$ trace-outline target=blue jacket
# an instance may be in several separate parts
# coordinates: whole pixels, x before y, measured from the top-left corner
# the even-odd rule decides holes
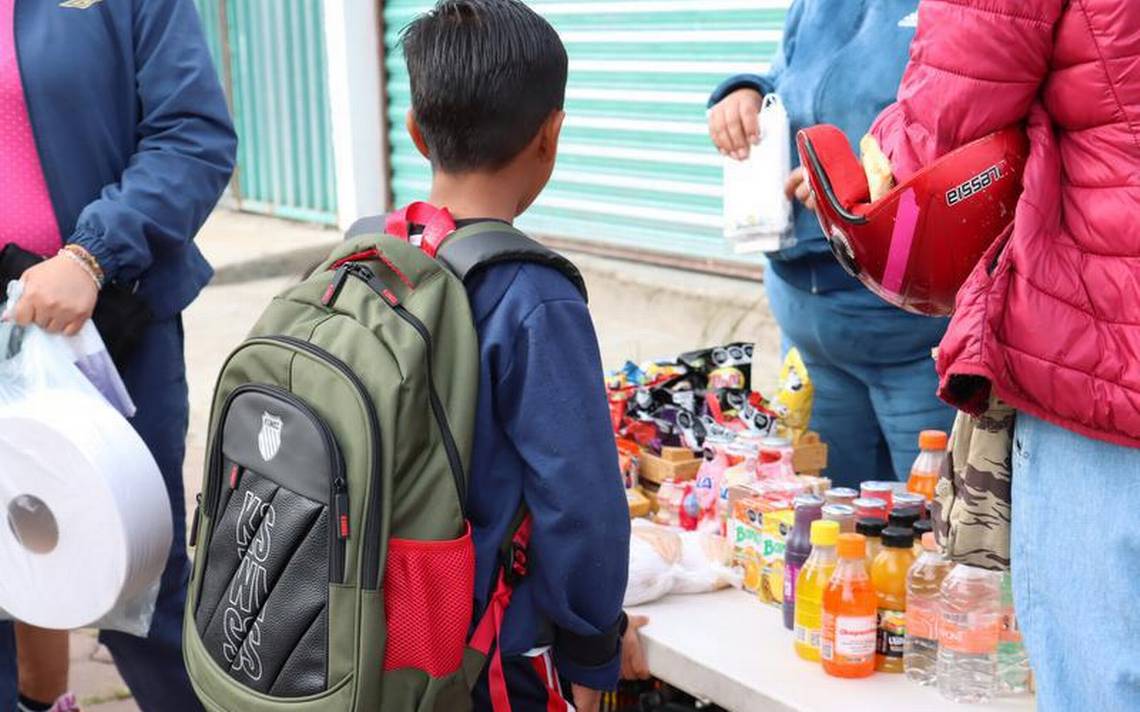
[[[792,155],[798,165],[798,154],[794,142],[797,130],[824,122],[841,127],[855,148],[880,112],[893,101],[909,58],[909,49],[917,24],[917,0],[795,0],[788,14],[782,45],[767,75],[744,74],[729,78],[712,93],[710,107],[739,88],[753,88],[764,94],[777,92],[785,103],[791,123]],[[792,285],[814,292],[858,288],[860,283],[847,275],[831,256],[816,216],[797,202],[795,217],[795,246],[769,256],[772,269]]]
[[[102,0],[84,8],[63,6],[58,0],[16,0],[15,36],[29,113],[52,203],[65,242],[80,244],[93,254],[112,281],[135,284],[158,319],[171,317],[189,304],[213,274],[192,240],[224,190],[234,167],[236,140],[223,93],[203,37],[193,0]]]
[[[628,572],[630,524],[604,388],[604,375],[593,325],[584,299],[566,277],[551,268],[530,264],[508,263],[491,267],[468,282],[468,291],[480,342],[481,372],[468,508],[476,549],[476,614],[481,615],[495,584],[499,561],[498,550],[522,501],[528,506],[534,521],[529,574],[517,588],[505,618],[502,643],[503,655],[516,655],[551,644],[561,677],[597,690],[615,687],[621,665],[617,636]]]

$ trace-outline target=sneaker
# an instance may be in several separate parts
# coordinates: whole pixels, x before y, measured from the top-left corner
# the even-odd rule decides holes
[[[53,705],[48,712],[82,712],[75,695],[69,692],[60,697]]]

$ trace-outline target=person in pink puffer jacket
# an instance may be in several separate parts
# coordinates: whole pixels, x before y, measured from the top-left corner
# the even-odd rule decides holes
[[[1140,0],[923,0],[909,65],[896,103],[883,112],[872,129],[900,180],[960,145],[1016,123],[1026,125],[1032,148],[1012,231],[981,261],[959,294],[956,313],[938,354],[942,397],[965,411],[980,415],[992,393],[1018,410],[1013,459],[1012,563],[1016,601],[1030,656],[1038,674],[1040,709],[1140,709],[1140,657],[1130,652],[1140,631],[1140,529],[1135,521],[1140,494]]]

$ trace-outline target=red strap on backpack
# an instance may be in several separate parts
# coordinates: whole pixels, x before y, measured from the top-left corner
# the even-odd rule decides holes
[[[528,568],[528,548],[533,526],[532,518],[527,514],[514,534],[507,555],[500,570],[498,581],[482,618],[476,627],[469,643],[470,647],[484,656],[488,656],[493,645],[495,650],[491,659],[488,677],[490,695],[494,712],[512,712],[507,689],[501,654],[501,632],[505,613],[510,603],[515,587],[526,576]]]
[[[456,230],[455,220],[446,208],[440,208],[424,202],[414,202],[386,216],[385,227],[387,234],[405,241],[412,241],[409,225],[423,225],[423,230],[418,246],[429,256],[434,258],[445,240]]]

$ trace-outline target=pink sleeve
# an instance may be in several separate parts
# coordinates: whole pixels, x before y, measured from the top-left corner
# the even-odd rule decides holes
[[[902,181],[927,164],[966,143],[1024,120],[1048,71],[1053,45],[1054,29],[1066,0],[921,0],[918,29],[910,51],[911,59],[898,92],[898,101],[880,114],[871,131],[891,162],[897,179]]]

